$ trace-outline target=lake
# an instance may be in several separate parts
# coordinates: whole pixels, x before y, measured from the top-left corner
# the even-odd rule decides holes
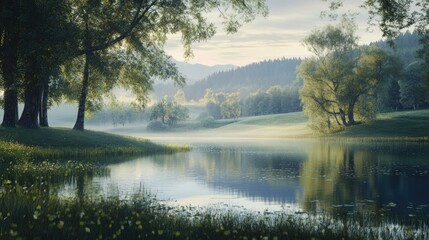
[[[152,139],[157,142],[187,144],[194,148],[189,152],[166,155],[159,155],[140,157],[108,166],[111,175],[107,177],[94,177],[85,183],[84,190],[88,193],[97,193],[108,197],[118,195],[124,198],[145,190],[160,199],[174,205],[197,206],[216,208],[240,208],[257,211],[289,211],[293,213],[314,212],[334,214],[373,213],[395,217],[406,218],[417,216],[428,216],[429,210],[429,144],[395,143],[350,143],[313,140],[235,139]],[[68,186],[62,192],[67,192],[74,187]]]

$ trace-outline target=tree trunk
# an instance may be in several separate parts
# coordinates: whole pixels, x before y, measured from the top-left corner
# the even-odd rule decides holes
[[[348,114],[348,121],[349,119],[348,124],[351,125],[356,125],[356,123],[354,119],[354,104],[350,104],[349,107],[348,112],[347,116]]]
[[[15,89],[6,89],[4,92],[4,107],[3,105],[4,112],[3,121],[1,125],[4,127],[14,128],[16,126],[18,111],[17,90]]]
[[[17,67],[17,58],[18,32],[16,24],[17,16],[13,16],[12,19],[7,20],[1,19],[4,23],[3,34],[3,44],[1,47],[2,52],[1,52],[3,61],[2,62],[2,72],[4,84],[4,103],[3,107],[4,111],[2,126],[7,127],[15,127],[18,119],[17,117],[18,113],[18,103],[17,96],[18,98],[16,77]],[[17,13],[14,9],[13,1],[8,2],[11,8],[10,10],[17,15]]]
[[[47,76],[43,81],[43,86],[41,96],[41,106],[39,110],[39,118],[40,126],[43,127],[49,127],[48,120],[48,107],[49,87],[49,76]]]
[[[345,114],[344,110],[340,109],[339,108],[340,115],[339,113],[342,122],[344,126],[348,126],[348,125]]]
[[[27,79],[28,82],[25,88],[24,96],[25,102],[24,109],[20,119],[17,124],[25,128],[40,128],[38,118],[41,100],[41,89],[39,84],[36,79],[32,78],[33,79]]]
[[[75,130],[84,130],[85,111],[87,96],[88,92],[89,72],[89,53],[85,53],[85,62],[83,76],[83,80],[80,99],[79,104],[78,113],[76,122],[73,128]]]
[[[332,128],[331,127],[331,121],[329,116],[328,115],[327,121],[328,129]]]

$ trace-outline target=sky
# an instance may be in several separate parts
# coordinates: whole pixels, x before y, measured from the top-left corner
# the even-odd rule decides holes
[[[183,50],[180,46],[180,36],[171,36],[165,48],[166,52],[177,60],[213,66],[214,65],[233,64],[239,66],[243,66],[255,62],[263,61],[267,59],[301,57],[306,57],[312,55],[302,44],[303,39],[310,34],[313,29],[319,28],[333,22],[326,18],[322,19],[319,13],[328,9],[328,3],[318,0],[267,0],[267,4],[269,9],[269,14],[266,18],[259,16],[252,22],[245,25],[236,33],[232,35],[224,32],[222,28],[219,28],[216,36],[206,42],[194,44],[193,49],[194,57],[187,60],[183,58]],[[360,14],[355,18],[359,28],[357,33],[360,38],[359,43],[364,44],[380,40],[382,35],[375,26],[368,31],[367,16],[366,11],[359,7],[362,1],[350,0],[346,0],[342,12],[350,10]],[[218,17],[214,13],[213,17]]]

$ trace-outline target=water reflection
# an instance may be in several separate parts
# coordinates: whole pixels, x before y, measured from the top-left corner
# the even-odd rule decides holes
[[[117,164],[110,165],[110,177],[96,177],[86,186],[106,195],[116,195],[129,196],[143,189],[148,190],[160,199],[175,200],[181,204],[204,205],[208,203],[226,203],[234,205],[244,205],[248,208],[277,210],[285,206],[299,207],[306,211],[332,213],[371,212],[396,216],[405,216],[429,213],[429,174],[429,155],[428,144],[351,144],[332,142],[290,141],[238,142],[224,143],[197,143],[191,152],[171,155],[158,155],[140,158]]]
[[[370,145],[324,143],[320,142],[312,146],[309,152],[308,159],[302,166],[302,184],[305,190],[302,205],[306,209],[314,211],[323,211],[333,213],[356,212],[376,212],[382,214],[386,212],[390,215],[403,215],[428,214],[427,204],[429,203],[429,189],[427,183],[429,179],[428,171],[429,167],[427,145],[380,144]]]

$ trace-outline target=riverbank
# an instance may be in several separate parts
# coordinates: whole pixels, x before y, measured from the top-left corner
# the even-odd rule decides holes
[[[31,129],[15,128],[13,129],[0,127],[0,160],[16,158],[22,159],[33,158],[47,160],[51,158],[65,158],[87,157],[92,158],[137,155],[141,155],[161,153],[169,153],[189,150],[188,146],[164,145],[156,144],[148,140],[117,135],[103,132],[91,131],[75,131],[70,129],[60,128],[51,128]]]

